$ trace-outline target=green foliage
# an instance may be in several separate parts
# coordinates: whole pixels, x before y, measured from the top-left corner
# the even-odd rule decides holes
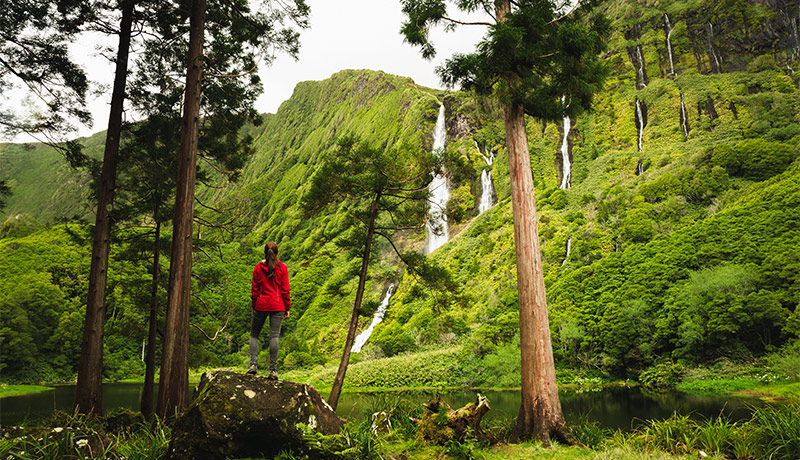
[[[762,139],[746,139],[733,146],[721,145],[710,147],[705,153],[709,163],[713,166],[721,166],[731,175],[758,181],[764,180],[781,173],[798,157],[797,149],[791,145]]]
[[[794,342],[786,344],[779,352],[772,355],[768,358],[770,366],[775,372],[785,376],[789,379],[795,381],[800,380],[800,341],[796,340]]]
[[[798,248],[800,91],[786,69],[786,49],[780,41],[763,50],[755,23],[776,28],[774,8],[741,4],[641,3],[619,0],[601,6],[614,23],[603,60],[610,72],[588,111],[573,117],[573,188],[559,190],[556,158],[560,140],[557,124],[530,119],[527,124],[549,313],[560,382],[600,376],[631,377],[674,360],[691,367],[725,357],[748,363],[793,341],[800,333],[800,263],[794,255]],[[213,186],[198,188],[199,201],[224,213],[198,206],[198,217],[213,226],[234,220],[235,232],[223,232],[203,224],[194,259],[192,321],[216,341],[192,329],[189,349],[192,366],[241,364],[249,328],[248,281],[265,239],[277,241],[290,272],[293,314],[284,324],[280,360],[285,367],[298,366],[321,377],[316,383],[328,386],[333,374],[314,367],[339,357],[355,292],[362,233],[352,225],[361,202],[341,199],[315,216],[303,216],[299,204],[343,133],[351,133],[378,151],[428,153],[438,106],[445,104],[448,130],[447,173],[456,179],[449,217],[464,217],[448,244],[426,257],[405,255],[418,252],[424,236],[420,230],[399,231],[395,243],[407,261],[418,262],[415,270],[405,270],[390,244],[376,241],[365,292],[365,304],[375,305],[389,282],[400,281],[386,316],[353,369],[386,366],[385,355],[402,362],[410,349],[423,360],[430,347],[462,347],[453,361],[426,369],[432,378],[369,377],[370,384],[516,385],[519,351],[514,341],[518,326],[512,216],[501,107],[497,99],[419,87],[409,79],[376,72],[347,70],[320,82],[303,82],[275,114],[265,115],[262,126],[241,126],[242,134],[253,136],[252,152],[237,183],[225,183],[220,173],[201,170]],[[39,144],[0,144],[0,178],[10,189],[0,235],[1,380],[5,382],[71,380],[76,366],[88,269],[89,229],[79,223],[52,225],[75,215],[90,217],[88,175],[70,169],[56,152]],[[149,238],[145,231],[129,227],[115,236],[121,240],[111,256],[107,304],[106,379],[137,375],[149,293],[149,261],[133,238]],[[724,376],[727,383],[697,377],[697,389],[743,388],[794,375],[796,351],[789,346],[756,373]],[[478,189],[482,162],[473,143],[497,154],[492,172],[499,203],[477,217],[467,192]],[[635,90],[635,70],[627,58],[627,47],[641,44],[650,84]],[[675,27],[672,34],[676,75],[666,78],[663,50],[665,12]],[[714,24],[713,44],[724,55],[722,72],[710,71],[705,23]],[[634,111],[636,97],[649,107],[642,151],[638,151]],[[522,13],[498,33],[514,42],[535,17]],[[575,23],[591,19],[581,12],[564,20],[564,40],[585,38]],[[102,134],[82,140],[86,153],[97,158],[102,151]],[[684,140],[679,112],[684,101],[688,117],[688,139]],[[559,102],[564,89],[559,86],[542,107]],[[439,276],[439,283],[423,282],[420,272]],[[748,29],[754,38],[742,46],[741,31]],[[392,365],[390,375],[404,375],[406,368]],[[559,71],[581,62],[571,56]],[[551,115],[559,119],[566,108],[557,106]],[[585,102],[572,100],[570,111]],[[639,23],[641,35],[629,33]],[[638,161],[646,167],[636,175]]]
[[[589,421],[587,418],[578,422],[568,425],[569,432],[573,435],[578,442],[593,449],[598,449],[603,447],[607,433],[600,425],[598,421]]]
[[[800,457],[800,404],[787,404],[786,405],[772,406],[757,409],[753,416],[753,422],[758,431],[758,437],[762,450],[762,458],[781,460],[788,460]]]
[[[461,223],[468,217],[470,212],[475,207],[475,199],[470,190],[469,184],[464,183],[460,186],[451,192],[448,202],[447,201],[446,213],[448,220],[455,223]]]
[[[683,375],[684,369],[680,364],[669,362],[664,362],[655,365],[643,371],[639,376],[639,382],[646,387],[657,388],[670,388],[675,386]]]
[[[799,441],[800,418],[797,403],[759,408],[753,408],[752,419],[741,422],[733,422],[722,416],[713,419],[695,420],[688,416],[674,415],[668,419],[648,421],[629,435],[618,434],[622,438],[614,442],[630,443],[642,449],[658,449],[674,454],[683,454],[701,450],[712,455],[721,455],[727,458],[788,459],[797,457],[800,447]]]
[[[459,370],[458,359],[460,352],[459,348],[427,351],[377,359],[353,364],[348,367],[347,376],[347,387],[447,387],[458,381]],[[336,367],[328,367],[313,374],[310,378],[310,383],[317,386],[331,382],[336,371]]]
[[[132,459],[161,459],[166,457],[170,432],[169,427],[157,420],[152,424],[145,423],[141,415],[127,411],[116,411],[109,414],[102,422],[95,418],[58,412],[38,425],[15,428],[21,430],[16,437],[5,439],[0,445],[0,454],[4,458],[54,460],[67,458],[74,459],[115,459],[121,456]]]

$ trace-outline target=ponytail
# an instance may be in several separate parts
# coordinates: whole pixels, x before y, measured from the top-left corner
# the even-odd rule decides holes
[[[278,260],[277,256],[278,254],[278,245],[274,242],[269,242],[265,244],[264,252],[265,258],[265,262],[268,267],[270,272],[272,272],[277,264]]]

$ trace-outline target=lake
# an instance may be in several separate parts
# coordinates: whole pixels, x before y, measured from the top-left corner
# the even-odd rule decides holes
[[[615,387],[563,389],[559,392],[563,411],[567,421],[585,420],[596,421],[603,427],[627,430],[644,420],[669,418],[674,412],[705,418],[712,418],[723,414],[734,420],[749,418],[750,412],[749,405],[762,405],[757,399],[720,396],[700,396],[677,392],[650,392],[639,387]],[[70,411],[73,404],[75,385],[59,385],[48,391],[35,394],[0,398],[0,425],[16,425],[26,419],[32,420],[49,416],[55,410]],[[344,392],[341,396],[337,414],[351,420],[358,419],[397,401],[413,404],[422,404],[432,397],[433,392],[412,391],[389,391],[377,393]],[[442,392],[444,400],[455,409],[475,400],[476,393],[481,393],[489,399],[491,409],[485,418],[516,417],[519,408],[520,392],[511,390],[474,390],[465,389]],[[138,410],[142,387],[141,383],[106,383],[103,387],[103,402],[105,410],[122,407]]]

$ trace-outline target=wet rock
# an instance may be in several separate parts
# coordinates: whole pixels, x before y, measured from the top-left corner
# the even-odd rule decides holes
[[[174,423],[168,458],[176,460],[205,459],[212,460],[230,457],[260,457],[271,458],[282,451],[308,452],[299,424],[305,425],[315,432],[327,435],[338,433],[345,420],[338,417],[317,391],[309,385],[225,371],[216,371],[204,373],[187,410]]]

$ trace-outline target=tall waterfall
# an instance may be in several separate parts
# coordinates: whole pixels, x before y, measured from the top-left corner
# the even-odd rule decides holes
[[[569,156],[569,145],[568,138],[571,127],[571,121],[569,116],[565,116],[563,119],[563,130],[564,132],[560,150],[562,158],[562,180],[560,186],[561,189],[569,189],[571,186],[571,164]]]
[[[639,159],[637,164],[637,168],[636,175],[639,176],[643,174],[644,170],[643,161],[640,159]]]
[[[562,263],[562,267],[567,262],[570,255],[571,249],[572,236],[567,240],[566,245],[566,253],[563,261]]]
[[[684,139],[684,142],[688,140],[689,131],[688,122],[688,114],[685,103],[684,95],[681,90],[680,95],[681,108],[680,115],[680,120],[681,128]]]
[[[647,87],[647,80],[645,72],[645,62],[643,56],[642,49],[641,45],[637,45],[636,50],[638,60],[637,77],[638,82],[639,80],[640,87],[639,89]]]
[[[642,106],[642,102],[637,98],[635,103],[636,107],[636,124],[638,131],[638,151],[641,152],[643,145],[643,132],[645,124],[646,123],[644,118]]]
[[[446,177],[437,174],[429,185],[429,190],[431,193],[431,204],[429,212],[429,218],[426,224],[428,236],[424,251],[425,254],[429,254],[446,243],[449,239],[447,220],[445,212],[450,193]],[[445,119],[445,112],[444,105],[441,104],[434,131],[433,148],[434,154],[440,154],[444,148],[446,140]],[[442,235],[436,235],[433,230],[437,225],[441,225]]]
[[[673,56],[673,51],[671,43],[671,34],[674,27],[671,23],[667,14],[665,12],[664,16],[666,29],[667,32],[666,37],[666,47],[669,60],[670,68],[670,75],[675,75]]]
[[[479,214],[487,210],[493,206],[493,197],[494,189],[492,181],[492,169],[486,169],[481,172],[481,178],[482,192],[478,208]],[[488,156],[481,151],[476,141],[475,145],[481,155],[488,166],[492,166],[495,158],[493,151],[490,151]]]
[[[395,285],[391,284],[387,290],[381,303],[376,311],[374,316],[369,326],[357,336],[351,349],[351,352],[356,353],[360,352],[362,348],[370,337],[374,329],[383,319],[391,298],[394,292]]]

